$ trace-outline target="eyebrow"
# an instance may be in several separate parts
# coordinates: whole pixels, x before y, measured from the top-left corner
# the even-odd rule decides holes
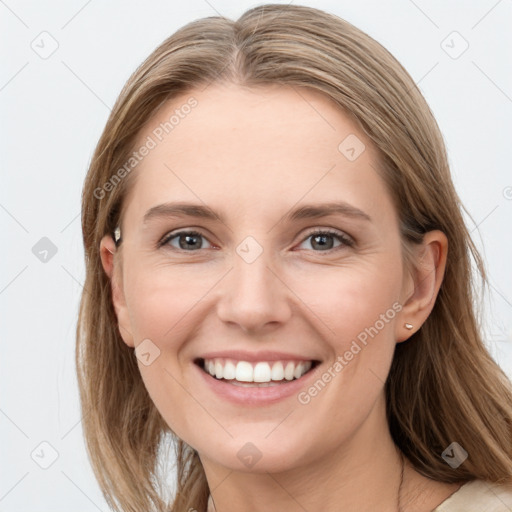
[[[298,220],[318,218],[336,214],[351,218],[364,220],[371,222],[371,217],[363,211],[345,202],[331,202],[327,203],[311,204],[302,206],[291,211],[285,215],[283,220],[290,222]],[[190,203],[173,202],[175,203],[164,203],[150,208],[145,214],[143,218],[144,225],[154,218],[162,218],[184,216],[200,218],[210,220],[219,220],[225,224],[225,218],[220,212],[216,212],[207,206]]]

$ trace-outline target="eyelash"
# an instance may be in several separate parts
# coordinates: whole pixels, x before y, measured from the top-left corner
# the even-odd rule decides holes
[[[341,243],[341,245],[324,251],[315,251],[311,249],[306,249],[318,253],[327,253],[329,254],[337,250],[343,249],[344,246],[353,247],[355,243],[352,238],[345,234],[331,229],[317,229],[308,233],[305,238],[302,239],[301,244],[310,238],[316,235],[327,235],[338,239]],[[161,248],[167,244],[173,239],[186,235],[198,236],[207,239],[202,233],[194,230],[189,231],[181,231],[174,233],[169,233],[163,237],[163,239],[159,242],[157,247]],[[189,251],[169,246],[172,250],[180,252],[189,252],[191,253],[200,251],[201,249]]]

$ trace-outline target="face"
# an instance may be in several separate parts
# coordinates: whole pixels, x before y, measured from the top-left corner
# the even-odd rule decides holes
[[[403,322],[401,309],[406,293],[397,214],[378,169],[378,156],[358,126],[329,99],[316,92],[279,86],[248,89],[229,84],[212,84],[203,91],[195,90],[169,101],[142,130],[136,147],[152,146],[134,170],[138,175],[124,205],[121,246],[114,258],[115,305],[124,342],[136,349],[139,370],[152,400],[171,429],[199,452],[203,461],[242,471],[278,471],[307,465],[345,447],[358,436],[372,437],[387,428],[384,413],[384,384]],[[164,124],[175,114],[172,131]]]

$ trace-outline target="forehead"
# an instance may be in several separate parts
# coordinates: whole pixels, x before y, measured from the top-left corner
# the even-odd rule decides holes
[[[384,183],[375,170],[378,164],[376,151],[356,124],[333,100],[321,93],[310,89],[278,85],[250,88],[222,83],[189,91],[166,102],[141,130],[135,148],[150,147],[137,165],[137,180],[127,199],[127,209],[136,210],[139,218],[151,207],[160,202],[176,200],[202,202],[217,209],[231,207],[241,215],[280,204],[292,206],[303,198],[314,202],[342,200],[356,204],[359,208],[376,209],[372,197],[379,196],[390,206]]]

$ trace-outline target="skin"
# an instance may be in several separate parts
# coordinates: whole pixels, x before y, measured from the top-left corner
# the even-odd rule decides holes
[[[348,511],[396,511],[401,463],[386,422],[384,386],[396,344],[404,341],[420,328],[432,310],[443,276],[447,251],[447,238],[440,231],[430,231],[415,252],[420,267],[410,272],[403,261],[397,214],[385,185],[378,172],[378,154],[358,127],[328,98],[312,90],[275,86],[248,89],[235,84],[215,83],[204,90],[196,89],[166,103],[141,131],[137,147],[193,95],[199,103],[137,166],[135,184],[126,199],[122,222],[122,244],[117,249],[108,235],[100,242],[102,264],[112,283],[113,298],[122,337],[127,345],[134,348],[148,338],[161,352],[148,367],[138,360],[140,372],[151,399],[174,432],[199,452],[218,512],[341,510]],[[296,395],[264,407],[236,406],[215,395],[198,377],[192,360],[210,350],[236,349],[293,351],[322,361],[316,371],[321,375],[363,330],[373,324],[396,303],[402,308],[308,405],[299,403]],[[430,511],[460,487],[424,478],[407,462],[402,490],[402,507],[416,511]],[[286,213],[300,205],[343,200],[369,214],[371,221],[337,215],[289,222],[283,220]],[[223,214],[225,222],[187,217],[153,219],[145,225],[142,217],[152,206],[171,201],[185,201],[207,206]],[[180,249],[178,237],[161,249],[155,246],[166,234],[192,228],[204,235],[201,249]],[[338,230],[356,241],[352,248],[334,237],[327,240],[333,248],[324,252],[309,234],[316,228]],[[349,134],[355,134],[367,148],[352,162],[337,147]],[[249,235],[264,249],[260,256],[249,265],[235,249]],[[248,441],[255,445],[263,457],[250,469],[236,455]],[[412,330],[405,329],[404,322],[414,325]]]

